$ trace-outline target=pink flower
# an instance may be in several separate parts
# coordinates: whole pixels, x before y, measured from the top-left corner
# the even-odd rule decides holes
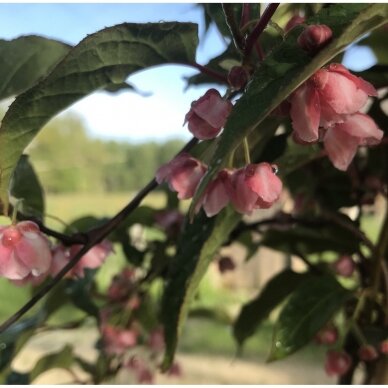
[[[323,25],[311,25],[306,28],[298,37],[297,42],[304,50],[314,53],[318,50],[322,48],[329,43],[332,37],[332,30],[328,26],[321,24]]]
[[[327,352],[325,365],[325,369],[326,373],[330,376],[341,376],[345,374],[349,369],[351,365],[351,359],[349,355],[342,351],[331,350]]]
[[[316,334],[315,338],[316,344],[329,345],[333,344],[337,341],[338,337],[338,330],[333,326],[329,326],[322,329]]]
[[[192,198],[194,194],[199,182],[208,168],[203,163],[186,153],[181,153],[171,161],[161,166],[156,173],[156,180],[160,185],[164,180],[168,182],[170,190],[178,192],[178,199],[187,199]]]
[[[382,354],[384,354],[388,355],[388,339],[387,339],[383,341],[382,341],[379,346],[379,349]]]
[[[167,372],[168,375],[171,376],[179,377],[182,376],[182,372],[180,364],[179,365],[176,361],[175,363],[173,363],[169,370]]]
[[[345,171],[353,159],[359,146],[374,145],[379,143],[383,136],[383,131],[380,130],[370,116],[361,113],[357,113],[347,117],[345,122],[337,124],[333,127],[328,129],[323,138],[325,149],[327,152],[329,158],[335,167],[340,170]]]
[[[130,330],[118,328],[110,325],[107,325],[103,327],[102,331],[104,347],[106,352],[111,355],[117,354],[118,355],[123,354],[127,349],[132,347],[137,344],[137,334],[134,330]]]
[[[228,82],[235,90],[239,90],[243,88],[247,83],[249,79],[249,73],[245,67],[241,66],[233,66],[230,70],[227,77],[228,81]]]
[[[84,277],[84,269],[87,268],[94,269],[100,267],[107,257],[113,250],[112,244],[107,240],[105,240],[100,243],[92,247],[77,263],[66,275],[68,277]],[[53,261],[50,270],[51,276],[56,276],[61,269],[82,249],[82,245],[77,244],[70,247],[71,248],[66,248],[60,245],[55,248],[53,252]]]
[[[144,360],[139,358],[135,356],[134,356],[130,358],[130,359],[125,365],[125,367],[134,372],[138,383],[143,384],[153,384],[153,380],[154,378],[153,374],[151,370],[145,362]]]
[[[38,225],[30,221],[22,221],[17,224],[6,227],[0,227],[0,275],[13,280],[20,280],[30,276],[34,277],[38,277],[48,272],[51,264],[52,258],[48,240],[40,231]]]
[[[294,15],[287,23],[284,29],[286,33],[287,32],[289,31],[297,25],[304,23],[305,19],[304,17],[298,15]]]
[[[151,332],[148,341],[148,345],[152,351],[157,352],[159,352],[163,350],[165,346],[165,342],[164,338],[163,329],[159,328],[157,328]]]
[[[358,355],[360,359],[360,360],[368,362],[368,361],[372,361],[378,358],[378,353],[375,347],[371,345],[362,345],[358,350]]]
[[[305,142],[314,142],[319,140],[319,127],[329,128],[338,123],[343,123],[349,115],[356,113],[365,105],[369,96],[376,96],[377,92],[373,86],[369,83],[360,78],[353,75],[343,66],[339,64],[332,64],[327,67],[319,70],[290,96],[292,125],[299,139]]]
[[[243,168],[238,170],[233,173],[231,178],[232,182],[232,189],[230,195],[231,201],[236,210],[241,213],[251,214],[254,209],[265,209],[269,208],[279,199],[282,189],[282,183],[276,175],[274,171],[274,167],[267,163],[262,163],[258,164],[252,164],[248,165]]]
[[[228,117],[233,107],[232,102],[225,100],[223,100],[218,91],[214,89],[211,89],[206,92],[204,96],[193,102],[192,102],[190,111],[185,115],[185,123],[188,122],[188,130],[196,137],[202,140],[207,139],[211,139],[217,136],[221,129],[225,124]]]
[[[108,289],[107,294],[108,298],[112,301],[122,301],[127,299],[130,293],[134,290],[135,284],[134,285],[135,274],[134,270],[129,268],[124,268],[121,273],[113,277],[112,281]]]
[[[198,212],[201,206],[202,206],[207,216],[211,217],[219,213],[223,208],[227,206],[230,200],[230,193],[232,189],[231,177],[232,171],[224,169],[219,172],[217,176],[207,187],[204,194],[198,203],[196,209]]]
[[[337,274],[344,277],[351,277],[356,267],[355,263],[352,258],[353,257],[346,255],[344,255],[340,257],[332,264],[332,267],[336,274]]]

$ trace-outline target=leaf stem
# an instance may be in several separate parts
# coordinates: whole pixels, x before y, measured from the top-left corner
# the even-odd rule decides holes
[[[245,57],[249,56],[253,47],[255,43],[268,24],[276,10],[281,3],[270,3],[265,10],[262,15],[258,22],[249,36],[247,37],[245,47],[244,53]]]
[[[244,137],[243,141],[244,155],[246,164],[251,164],[250,151],[247,137]]]
[[[179,63],[180,65],[184,65],[192,67],[198,69],[201,73],[206,74],[222,82],[223,83],[228,84],[227,76],[214,70],[199,64],[195,62],[190,62],[192,63]]]
[[[132,211],[136,209],[145,197],[158,186],[158,184],[154,177],[144,188],[140,190],[136,196],[118,213],[111,219],[102,226],[94,229],[85,234],[87,237],[87,241],[77,254],[72,258],[52,280],[43,287],[23,306],[9,318],[0,325],[0,333],[2,333],[6,330],[27,312],[48,293],[51,289],[55,287],[66,274],[70,270],[76,265],[79,261],[93,246],[97,244],[105,238],[116,228],[121,224]],[[197,144],[198,140],[199,139],[193,138],[186,144],[178,154],[189,150]]]

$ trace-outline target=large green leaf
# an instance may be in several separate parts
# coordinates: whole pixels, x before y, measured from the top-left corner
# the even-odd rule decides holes
[[[45,208],[44,194],[43,189],[36,174],[32,165],[31,164],[27,155],[22,155],[18,162],[13,174],[10,185],[10,195],[16,199],[21,201],[20,205],[18,209],[25,215],[30,215],[41,218],[43,216]]]
[[[59,41],[38,36],[23,36],[9,41],[5,40],[0,40],[0,100],[16,95],[26,90],[36,83],[37,80],[47,74],[57,62],[65,56],[71,48],[71,46]]]
[[[314,336],[333,316],[341,307],[343,304],[353,293],[345,289],[330,275],[325,275],[320,277],[315,277],[306,281],[299,287],[293,293],[282,310],[275,326],[272,349],[270,354],[269,361],[281,359],[295,352],[309,342]]]
[[[207,185],[227,162],[229,155],[258,124],[291,93],[319,69],[341,52],[351,43],[366,33],[386,23],[388,18],[388,6],[384,4],[336,4],[321,10],[318,14],[307,21],[308,24],[327,24],[333,31],[333,40],[328,46],[313,57],[309,56],[305,51],[298,46],[296,41],[303,28],[302,26],[296,26],[287,36],[284,42],[268,55],[256,72],[245,93],[237,102],[227,122],[207,173],[201,182],[191,206],[191,213],[193,215],[196,203],[203,193]]]
[[[172,363],[179,336],[181,332],[183,323],[188,313],[189,305],[197,290],[199,284],[215,254],[242,217],[229,207],[221,212],[218,216],[208,219],[203,212],[197,217],[192,224],[187,223],[177,249],[177,253],[171,266],[172,270],[169,276],[163,299],[162,310],[162,321],[164,326],[165,334],[166,350],[162,368],[166,371]]]
[[[246,339],[252,336],[259,327],[262,322],[266,319],[272,310],[276,307],[298,287],[302,281],[303,281],[310,275],[307,273],[302,274],[293,272],[292,270],[287,269],[278,274],[269,281],[258,295],[251,301],[243,306],[238,317],[234,324],[233,331],[234,336],[239,346],[242,346]]]
[[[62,110],[89,94],[110,84],[121,84],[129,75],[152,66],[170,63],[184,63],[194,61],[196,47],[198,42],[197,31],[197,25],[190,23],[180,23],[171,22],[167,23],[130,24],[127,23],[104,29],[87,37],[71,50],[65,58],[59,62],[50,74],[24,93],[18,96],[9,109],[4,117],[0,131],[0,198],[7,211],[8,201],[7,191],[12,172],[22,152],[45,123]]]

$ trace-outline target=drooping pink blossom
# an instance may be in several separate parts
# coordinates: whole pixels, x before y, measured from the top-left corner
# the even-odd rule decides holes
[[[203,196],[199,201],[196,209],[199,210],[201,206],[202,206],[207,216],[211,217],[219,213],[222,209],[226,207],[230,201],[230,193],[232,189],[231,174],[232,176],[233,171],[224,169],[219,172],[217,176],[207,187]]]
[[[298,37],[297,42],[301,48],[311,53],[314,53],[329,43],[332,37],[332,31],[327,25],[321,24],[323,25],[311,25],[306,28]]]
[[[164,335],[163,330],[162,328],[157,328],[153,330],[150,333],[147,344],[148,344],[149,348],[154,352],[160,352],[164,349],[165,345]]]
[[[182,376],[182,371],[180,363],[174,362],[166,373],[170,376],[178,377]]]
[[[24,279],[30,276],[35,277],[39,277],[43,274],[47,273],[51,265],[52,257],[48,239],[41,233],[37,224],[30,221],[23,221],[7,227],[0,227],[0,275],[9,279],[16,280]]]
[[[211,139],[217,136],[221,129],[225,124],[228,117],[233,107],[231,102],[223,99],[217,90],[213,89],[209,89],[205,94],[196,101],[192,102],[190,111],[185,115],[185,124],[187,121],[189,131],[200,140]]]
[[[379,346],[379,349],[382,354],[388,355],[388,339],[385,339],[387,340],[382,341]]]
[[[132,356],[124,366],[126,368],[133,372],[135,375],[137,382],[141,384],[153,384],[154,379],[154,375],[151,370],[150,368],[144,360],[136,356]]]
[[[358,350],[358,355],[360,359],[360,360],[368,362],[372,361],[378,358],[378,353],[375,347],[369,344],[364,344],[366,345],[362,345]]]
[[[347,255],[341,255],[332,265],[332,267],[336,274],[337,274],[344,277],[351,277],[356,267],[356,265],[354,261],[351,256]]]
[[[343,351],[329,350],[326,355],[325,368],[326,373],[330,376],[341,376],[345,374],[349,369],[352,363],[351,358],[348,354]]]
[[[205,173],[207,168],[202,162],[192,157],[187,153],[181,153],[171,161],[161,166],[156,173],[156,180],[159,184],[164,181],[168,182],[170,190],[178,192],[178,199],[187,199],[192,198],[194,194],[199,182]]]
[[[282,182],[277,176],[274,171],[274,167],[267,163],[264,162],[259,164],[250,164],[234,172],[231,177],[232,187],[230,195],[231,201],[235,209],[239,212],[245,214],[251,214],[254,209],[265,209],[269,208],[279,199],[282,189]]]
[[[323,328],[316,334],[314,338],[316,343],[322,345],[331,345],[337,342],[338,338],[338,332],[337,328],[332,325],[330,325]]]
[[[348,116],[344,122],[335,125],[327,130],[323,138],[325,149],[330,160],[337,169],[345,171],[353,159],[359,146],[366,146],[375,145],[379,143],[383,136],[383,131],[379,129],[371,117],[365,114],[359,113]]]
[[[359,111],[365,104],[369,96],[376,96],[378,91],[368,82],[352,74],[343,66],[339,64],[331,64],[327,67],[319,70],[308,80],[297,89],[290,97],[291,108],[290,112],[294,131],[296,132],[299,139],[305,142],[314,142],[319,140],[319,127],[329,128],[339,123],[343,123],[347,117]]]
[[[104,239],[102,242],[94,246],[84,255],[81,258],[73,268],[67,273],[66,277],[84,277],[84,268],[94,269],[100,267],[104,261],[105,261],[109,254],[113,252],[113,247],[110,241]],[[51,276],[56,276],[61,269],[82,249],[82,245],[77,244],[67,248],[60,245],[55,248],[53,252],[53,261],[50,270]]]
[[[105,325],[102,329],[102,336],[103,340],[104,348],[107,354],[114,355],[121,355],[130,348],[135,346],[137,343],[137,339],[138,335],[136,331],[128,329],[124,329],[116,327],[109,325]]]

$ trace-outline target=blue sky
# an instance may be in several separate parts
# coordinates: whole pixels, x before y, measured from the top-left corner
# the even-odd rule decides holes
[[[189,109],[191,102],[199,97],[206,91],[207,87],[190,88],[184,93],[185,85],[183,77],[196,73],[193,69],[180,66],[165,66],[141,72],[129,78],[130,82],[136,85],[140,90],[153,93],[149,98],[130,92],[123,92],[114,96],[103,92],[99,92],[85,98],[75,104],[64,113],[75,112],[82,118],[91,134],[98,137],[130,140],[131,141],[162,140],[179,137],[186,140],[191,137],[186,128],[182,127],[184,116]],[[10,39],[27,34],[36,34],[61,40],[74,45],[87,35],[109,26],[125,22],[187,21],[198,23],[200,38],[204,35],[202,11],[198,6],[188,3],[153,4],[139,3],[83,3],[46,3],[8,4],[0,3],[0,38]],[[211,28],[206,40],[202,40],[197,52],[197,62],[203,64],[211,57],[223,51],[225,44],[216,31]],[[345,58],[345,64],[356,70],[361,70],[373,64],[373,57],[367,52],[358,49],[351,51]]]

